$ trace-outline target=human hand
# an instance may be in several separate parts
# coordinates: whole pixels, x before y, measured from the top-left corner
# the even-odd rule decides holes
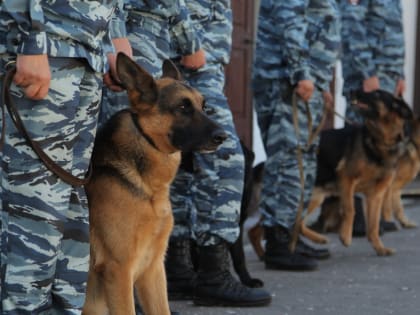
[[[47,96],[50,84],[51,74],[47,54],[42,54],[40,55],[18,55],[16,61],[16,74],[14,75],[13,82],[18,86],[22,88],[26,97],[35,100],[41,100]]]
[[[312,81],[310,80],[303,80],[299,81],[296,87],[296,92],[303,101],[307,102],[311,97],[313,93],[314,89],[314,85]]]
[[[379,79],[377,76],[373,76],[369,78],[368,78],[363,81],[363,91],[366,92],[371,92],[379,89],[380,88],[380,84]]]
[[[108,60],[110,67],[109,71],[104,75],[103,79],[104,83],[107,87],[113,91],[119,92],[123,90],[123,88],[120,83],[117,73],[116,68],[116,57],[118,52],[122,52],[131,58],[133,57],[132,47],[127,38],[114,38],[112,41],[115,49],[115,53],[108,54]]]
[[[204,66],[206,62],[205,50],[201,49],[190,55],[182,56],[181,59],[180,64],[189,69],[195,70]]]
[[[399,79],[397,82],[396,87],[394,93],[395,96],[400,97],[403,95],[406,89],[406,83],[404,79]]]

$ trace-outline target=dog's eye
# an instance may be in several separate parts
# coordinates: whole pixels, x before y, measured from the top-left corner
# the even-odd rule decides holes
[[[193,105],[190,99],[186,98],[183,98],[181,102],[178,107],[179,110],[186,113],[191,112],[193,108]]]

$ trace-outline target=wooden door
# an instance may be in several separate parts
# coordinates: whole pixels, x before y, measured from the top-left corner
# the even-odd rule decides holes
[[[415,67],[414,88],[413,110],[416,115],[419,116],[420,114],[420,90],[416,87],[420,86],[420,40],[418,39],[417,38],[416,45],[416,53],[415,51],[416,56],[415,61],[416,59]],[[416,33],[420,35],[420,3],[417,8],[417,26]]]
[[[232,0],[233,20],[234,29],[233,27],[232,50],[230,63],[226,69],[226,83],[225,92],[231,109],[233,113],[237,132],[241,140],[251,148],[252,142],[252,91],[250,90],[251,82],[251,70],[253,57],[253,53],[255,8],[254,0]]]

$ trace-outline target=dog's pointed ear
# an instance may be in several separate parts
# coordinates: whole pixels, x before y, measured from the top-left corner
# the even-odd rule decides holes
[[[162,77],[167,77],[172,78],[176,80],[182,80],[182,77],[180,72],[176,66],[170,59],[165,59],[162,66],[162,70],[163,74]]]
[[[403,119],[413,119],[414,115],[412,110],[402,97],[395,97],[392,106],[394,111],[398,113]]]
[[[127,89],[128,93],[135,91],[139,92],[139,101],[147,103],[153,103],[156,101],[158,93],[156,83],[153,77],[145,70],[141,67],[133,60],[124,53],[119,52],[117,56],[116,64],[116,68],[117,74],[120,80],[122,85]]]

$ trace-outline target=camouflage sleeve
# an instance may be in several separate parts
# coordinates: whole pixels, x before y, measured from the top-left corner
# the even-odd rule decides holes
[[[355,5],[346,0],[341,0],[342,31],[341,33],[343,41],[342,43],[343,55],[351,56],[353,67],[352,72],[364,79],[371,77],[376,75],[376,69],[375,64],[373,61],[373,50],[371,46],[372,42],[369,38],[367,20],[366,18],[368,14],[369,6],[368,1],[361,1]]]
[[[197,36],[193,25],[189,17],[189,13],[184,1],[185,0],[179,0],[180,4],[180,11],[178,15],[171,17],[170,24],[172,39],[176,43],[175,45],[179,50],[180,55],[189,55],[197,51],[201,48],[201,43],[198,36]]]
[[[404,35],[402,21],[402,10],[400,0],[374,0],[372,3],[371,12],[368,19],[369,26],[368,30],[372,41],[372,46],[374,50],[374,57],[377,67],[384,71],[400,78],[404,78],[404,66],[405,50]]]
[[[124,10],[124,5],[125,1],[123,0],[117,0],[117,2],[115,10],[110,23],[110,32],[111,38],[120,38],[125,37],[127,36],[125,23],[127,14]]]
[[[39,3],[39,0],[3,0],[3,6],[5,9],[16,22],[19,27],[22,39],[17,49],[18,54],[30,55],[45,54],[47,53],[47,38],[44,26],[44,13],[42,7]]]
[[[309,1],[305,0],[290,0],[286,1],[276,1],[273,7],[275,11],[273,13],[278,24],[283,26],[283,35],[284,39],[282,42],[284,46],[284,56],[288,69],[289,77],[291,84],[295,84],[299,81],[305,79],[310,79],[309,58],[309,52],[308,43],[306,38],[307,22],[305,18],[306,10]]]

